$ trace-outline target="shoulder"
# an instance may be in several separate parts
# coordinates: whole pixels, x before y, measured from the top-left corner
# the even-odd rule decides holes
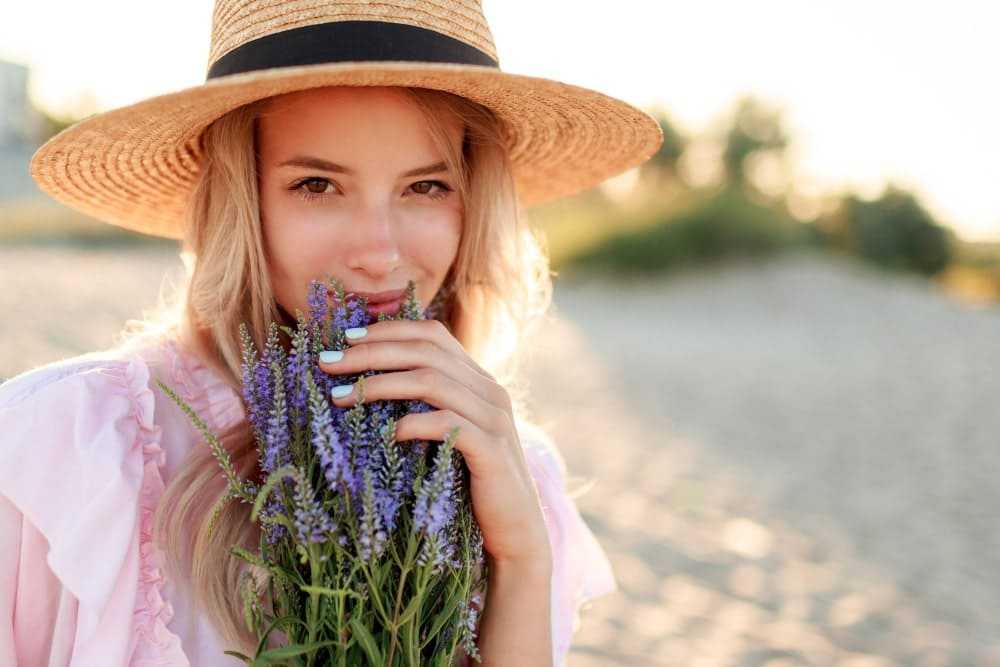
[[[134,352],[117,349],[109,349],[60,360],[23,372],[0,385],[0,422],[5,437],[0,444],[0,458],[6,461],[28,464],[46,456],[66,455],[70,459],[83,453],[97,451],[100,460],[114,455],[107,441],[120,440],[125,444],[137,441],[140,430],[153,430],[155,398],[150,387],[150,369],[142,356]]]
[[[49,394],[57,392],[70,392],[90,396],[113,390],[128,374],[128,366],[136,362],[108,351],[96,353],[89,353],[53,362],[24,371],[0,384],[0,409],[13,408],[34,396],[44,398]]]
[[[27,370],[0,383],[0,409],[11,408],[33,397],[42,400],[56,395],[71,394],[85,400],[100,400],[109,394],[124,393],[138,395],[148,388],[150,378],[169,362],[170,332],[155,331],[136,335],[111,347],[58,360]]]
[[[97,602],[111,586],[118,572],[99,559],[123,553],[131,537],[127,530],[128,518],[137,514],[137,498],[143,475],[143,440],[153,439],[150,430],[152,404],[144,394],[146,366],[139,359],[87,354],[38,367],[14,377],[0,387],[0,491],[42,534],[50,546],[47,560],[52,570],[84,605]],[[94,548],[93,535],[105,535],[100,548]]]
[[[154,412],[159,417],[164,401],[170,402],[159,386],[159,381],[198,405],[218,402],[220,382],[209,370],[181,351],[172,338],[159,334],[138,336],[111,348],[78,355],[33,368],[0,383],[0,414],[36,415],[38,419],[22,420],[22,427],[51,428],[69,423],[93,422],[95,417],[112,418],[130,417],[141,427],[154,428]],[[208,406],[225,413],[220,406]],[[201,395],[208,393],[208,398],[202,402]]]
[[[49,548],[45,559],[51,571],[78,602],[73,664],[121,664],[144,651],[177,657],[180,647],[163,626],[171,612],[159,602],[159,573],[149,551],[150,518],[162,489],[161,427],[154,423],[155,396],[150,386],[150,368],[145,357],[135,349],[115,348],[58,361],[23,372],[0,386],[0,492],[44,538]],[[157,646],[148,644],[156,636]],[[187,664],[177,660],[168,664]]]
[[[154,398],[149,386],[149,369],[141,357],[112,349],[69,358],[31,369],[0,384],[0,431],[5,435],[0,442],[0,492],[11,500],[40,528],[54,530],[73,529],[65,506],[58,507],[59,501],[81,510],[77,502],[89,507],[106,500],[101,494],[110,494],[113,489],[124,493],[137,486],[141,477],[143,449],[137,443],[155,438],[153,419]]]

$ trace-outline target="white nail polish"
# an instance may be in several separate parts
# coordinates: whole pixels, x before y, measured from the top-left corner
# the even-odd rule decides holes
[[[330,393],[333,398],[342,398],[350,394],[353,388],[353,385],[342,385],[336,386],[332,388]]]
[[[335,350],[322,350],[319,355],[320,361],[324,363],[332,363],[340,361],[344,355],[343,351]]]

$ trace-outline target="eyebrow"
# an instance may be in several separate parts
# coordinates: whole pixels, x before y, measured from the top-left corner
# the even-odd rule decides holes
[[[278,168],[287,166],[309,168],[335,173],[354,174],[352,169],[321,158],[309,156],[297,156],[279,164]],[[403,173],[400,177],[412,177],[438,173],[447,171],[447,166],[445,162],[441,161],[432,164],[416,168]]]

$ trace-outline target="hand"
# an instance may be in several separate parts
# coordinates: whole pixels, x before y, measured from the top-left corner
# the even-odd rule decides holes
[[[320,362],[321,370],[337,375],[374,370],[407,369],[365,377],[364,401],[420,399],[438,410],[405,415],[396,422],[396,443],[417,439],[442,441],[452,426],[460,428],[454,447],[461,452],[470,472],[470,492],[475,516],[483,534],[485,550],[496,560],[520,565],[551,561],[550,545],[538,495],[526,463],[513,418],[511,401],[507,391],[474,361],[440,320],[400,320],[373,322],[363,338],[347,339],[350,345],[339,362]],[[346,407],[356,404],[356,389],[345,397],[332,399],[337,406]]]

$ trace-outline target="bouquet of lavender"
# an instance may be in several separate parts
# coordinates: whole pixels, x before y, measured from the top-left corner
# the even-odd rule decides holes
[[[225,651],[251,665],[451,665],[461,650],[479,661],[474,632],[487,576],[482,537],[472,512],[466,465],[454,446],[457,426],[438,441],[395,442],[395,422],[405,414],[433,409],[420,400],[364,401],[364,378],[380,371],[335,377],[322,370],[317,364],[320,350],[347,348],[344,329],[369,324],[365,299],[349,300],[338,280],[311,281],[308,298],[309,318],[296,310],[297,330],[271,323],[264,351],[259,354],[243,324],[240,331],[243,344],[242,391],[259,456],[260,479],[241,479],[215,433],[176,393],[162,383],[158,384],[186,412],[211,448],[227,480],[227,490],[216,511],[232,500],[252,504],[251,520],[260,524],[261,538],[256,554],[234,545],[230,552],[249,564],[239,585],[246,625],[260,639],[254,656]],[[399,315],[378,314],[377,319],[425,319],[436,314],[437,300],[422,314],[416,301],[414,282],[410,281]],[[358,398],[353,408],[338,408],[328,396],[331,386],[356,381]],[[289,351],[279,343],[279,329],[290,337]],[[281,646],[269,646],[272,633],[281,639]]]

